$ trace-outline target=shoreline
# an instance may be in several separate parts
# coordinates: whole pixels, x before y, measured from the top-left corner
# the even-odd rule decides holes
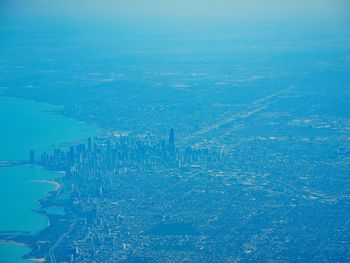
[[[46,259],[44,258],[30,258],[27,260],[31,261],[38,262],[46,262]]]
[[[33,183],[42,183],[49,184],[54,186],[54,189],[46,192],[44,197],[36,201],[40,203],[40,200],[42,200],[48,197],[50,192],[59,192],[63,185],[57,181],[55,180],[47,180],[43,179],[41,180],[29,180],[26,182]],[[0,239],[0,244],[16,246],[17,247],[23,247],[28,248],[30,252],[26,253],[27,254],[32,252],[33,250],[32,244],[28,243],[20,242],[15,239],[12,240]],[[42,263],[48,261],[44,258],[28,257],[25,256],[27,255],[22,255],[21,258],[29,261]],[[37,210],[35,212],[39,214],[43,217],[44,217],[47,223],[47,224],[43,229],[50,227],[51,223],[47,214],[41,211]],[[63,174],[63,176],[67,173],[64,171],[55,171],[57,172],[62,176]],[[40,208],[44,208],[41,206],[40,204]]]
[[[0,245],[3,244],[13,245],[14,246],[25,247],[31,250],[31,246],[28,244],[23,243],[15,241],[9,240],[0,240]],[[44,258],[29,258],[26,260],[37,262],[46,262],[46,259]]]
[[[5,240],[1,239],[0,241],[0,245],[3,244],[16,245],[14,246],[26,247],[30,248],[30,246],[31,245],[27,244],[24,243],[11,240]]]
[[[28,244],[11,240],[0,240],[0,245],[4,244],[5,245],[11,245],[21,247],[25,247],[29,249],[30,250],[32,250],[31,246]],[[43,258],[29,258],[26,260],[30,261],[39,262],[44,262],[47,260]],[[21,258],[25,259],[22,257],[21,257]]]
[[[54,180],[31,180],[28,182],[40,183],[44,183],[53,185],[55,187],[55,191],[58,191],[62,186],[61,184]]]
[[[61,105],[45,102],[41,100],[32,99],[25,96],[19,96],[4,93],[4,88],[0,87],[0,98],[6,101],[10,108],[14,105],[18,108],[17,104],[33,107],[33,109],[42,112],[44,117],[51,118],[56,115],[60,117],[58,124],[62,122],[69,124],[72,124],[72,128],[66,129],[68,134],[72,131],[71,135],[60,138],[63,136],[52,136],[52,140],[45,140],[46,144],[44,149],[37,151],[42,152],[47,148],[48,151],[52,151],[55,144],[64,145],[67,147],[74,141],[80,141],[92,136],[100,134],[101,130],[96,124],[83,125],[88,123],[87,121],[74,118],[68,114],[65,114]],[[44,183],[53,185],[53,187],[43,187],[39,185],[33,186],[39,188],[49,188],[45,193],[38,198],[33,199],[33,205],[35,202],[35,207],[32,206],[28,212],[32,213],[33,212],[39,214],[48,223],[44,223],[40,231],[50,227],[51,223],[49,217],[45,212],[47,207],[46,204],[50,204],[50,202],[40,203],[53,196],[58,192],[58,195],[64,186],[64,183],[60,183],[62,177],[66,174],[65,171],[53,170],[59,174],[43,180],[36,180],[31,178],[20,180],[25,183]],[[16,234],[11,234],[7,235],[5,233],[0,239],[0,244],[13,245],[19,247],[30,247],[30,252],[26,254],[28,255],[20,256],[25,259],[37,262],[44,262],[45,260],[41,254],[32,253],[36,248],[35,240],[30,238],[21,238],[22,233]],[[0,168],[4,167],[21,166],[29,166],[36,165],[43,168],[48,171],[52,170],[44,167],[38,162],[32,164],[28,162],[27,157],[26,147],[18,147],[14,149],[24,156],[15,156],[14,161],[10,160],[12,156],[7,157],[6,153],[0,161]],[[38,113],[33,111],[35,114],[35,119]],[[35,125],[31,124],[28,129]],[[28,235],[33,236],[32,232]],[[23,159],[25,161],[18,161]],[[68,127],[69,125],[64,125]]]

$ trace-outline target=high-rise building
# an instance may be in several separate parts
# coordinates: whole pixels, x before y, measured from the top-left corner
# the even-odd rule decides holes
[[[89,136],[88,141],[88,151],[90,151],[91,153],[92,149],[92,140]]]
[[[174,129],[171,129],[169,135],[169,145],[171,148],[175,147],[175,143],[174,139],[175,141],[174,134]]]
[[[32,165],[34,163],[35,159],[34,151],[32,149],[29,154],[29,161]]]
[[[70,149],[68,157],[69,155],[69,162],[72,163],[74,162],[75,154],[74,147],[72,146],[71,145]]]

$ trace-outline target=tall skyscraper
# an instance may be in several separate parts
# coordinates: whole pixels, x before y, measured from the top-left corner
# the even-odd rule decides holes
[[[172,149],[173,148],[175,147],[175,143],[174,139],[175,141],[174,134],[174,129],[171,129],[169,135],[169,145]]]
[[[29,154],[29,161],[32,165],[34,163],[35,159],[34,151],[32,149]]]
[[[92,140],[89,136],[88,141],[88,149],[91,153],[92,149]]]
[[[70,147],[69,156],[69,160],[71,163],[74,162],[75,154],[74,147],[72,146]]]

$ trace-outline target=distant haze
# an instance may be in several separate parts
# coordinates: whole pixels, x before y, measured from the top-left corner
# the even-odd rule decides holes
[[[309,18],[316,17],[320,18],[339,17],[347,17],[350,12],[350,0],[171,0],[73,0],[0,0],[1,13],[11,16],[29,15],[30,16],[35,15],[69,17],[92,17],[104,19],[121,19],[125,18],[136,19],[145,19],[152,18],[178,20],[210,20],[214,21],[218,20],[245,19],[249,20],[264,19],[295,18]]]

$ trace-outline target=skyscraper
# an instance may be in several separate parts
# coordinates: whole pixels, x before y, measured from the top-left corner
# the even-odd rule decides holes
[[[174,148],[175,147],[175,143],[174,139],[175,141],[174,134],[174,129],[171,129],[169,135],[169,146],[170,148]]]
[[[35,159],[34,151],[32,149],[29,154],[29,161],[32,165],[34,163]]]
[[[88,141],[88,151],[90,151],[91,153],[92,149],[92,140],[89,136]]]

